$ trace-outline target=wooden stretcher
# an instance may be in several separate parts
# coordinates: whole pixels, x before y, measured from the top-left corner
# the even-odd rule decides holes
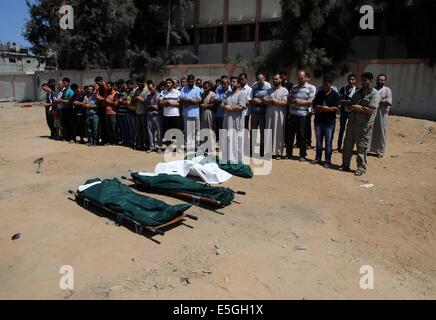
[[[221,208],[226,207],[221,202],[216,200],[203,197],[197,196],[187,193],[168,191],[166,192],[158,192],[160,193],[174,197],[193,204],[195,206],[204,206],[208,207]],[[127,181],[134,183],[135,188],[140,190],[144,189],[142,185],[133,179],[122,176],[121,179]],[[240,191],[234,193],[244,195],[247,193]],[[232,202],[240,204],[235,201]],[[144,191],[149,191],[148,189]]]
[[[194,220],[198,220],[198,217],[187,213],[183,213],[182,215],[164,224],[154,227],[144,225],[128,217],[124,217],[124,221],[125,220],[131,223],[135,226],[135,232],[140,235],[144,234],[143,233],[144,229],[156,234],[163,236],[166,234],[162,229],[164,229],[186,221],[187,218]],[[115,216],[119,216],[117,212],[109,208],[105,207],[98,203],[80,196],[77,192],[70,190],[69,193],[75,196],[75,200],[79,205],[81,204],[87,210],[89,206],[93,206],[99,209],[101,209]]]

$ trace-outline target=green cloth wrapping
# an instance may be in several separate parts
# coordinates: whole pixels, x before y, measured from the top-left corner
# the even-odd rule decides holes
[[[166,223],[180,216],[186,211],[192,207],[190,204],[184,204],[171,206],[162,201],[138,194],[133,192],[130,188],[123,184],[117,179],[111,180],[103,180],[101,184],[95,185],[79,193],[79,196],[89,200],[114,211],[118,214],[117,221],[120,225],[125,217],[127,217],[143,225],[151,227],[156,227]],[[101,179],[96,179],[85,182],[88,184],[99,181]]]
[[[238,177],[250,179],[253,178],[253,173],[251,167],[242,163],[236,163],[238,164],[230,163],[224,164],[220,163],[220,161],[219,157],[215,157],[209,156],[210,157],[205,157],[201,162],[201,164],[213,163],[217,163],[220,169]]]
[[[187,193],[195,196],[202,197],[214,200],[219,201],[222,206],[227,206],[231,204],[234,198],[234,193],[231,189],[222,187],[215,187],[199,183],[191,179],[176,175],[161,174],[157,176],[143,176],[133,172],[131,175],[135,182],[141,184],[144,188],[153,192],[161,193],[174,192]]]

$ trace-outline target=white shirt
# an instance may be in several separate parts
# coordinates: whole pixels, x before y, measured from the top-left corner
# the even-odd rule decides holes
[[[162,91],[160,95],[160,100],[169,101],[178,101],[181,94],[180,90],[174,89],[170,92],[166,90]],[[165,106],[164,109],[164,117],[176,117],[180,116],[180,108],[177,106]]]
[[[247,96],[247,104],[249,104],[251,100],[252,89],[247,83],[243,88],[239,89]],[[243,117],[245,117],[249,115],[249,108],[244,108],[242,114]]]

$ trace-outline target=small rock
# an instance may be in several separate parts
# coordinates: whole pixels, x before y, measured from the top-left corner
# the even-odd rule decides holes
[[[120,290],[122,290],[125,288],[121,285],[117,285],[112,287],[111,286],[110,291]]]
[[[187,285],[191,284],[191,282],[189,278],[187,277],[182,277],[181,280],[182,284]]]
[[[215,243],[214,247],[216,248],[214,249],[220,249],[220,247],[218,243]]]
[[[228,277],[226,277],[224,281],[226,282],[224,283],[229,283],[229,281],[230,281]]]
[[[218,250],[215,250],[215,253],[218,257],[219,256],[224,254],[224,251],[220,249],[216,249]]]
[[[296,251],[305,251],[308,249],[306,247],[302,246],[295,246],[294,249]]]
[[[20,233],[13,235],[11,239],[12,240],[14,241],[19,239],[21,235]]]

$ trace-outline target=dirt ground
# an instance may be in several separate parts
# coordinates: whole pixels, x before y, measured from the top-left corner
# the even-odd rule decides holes
[[[0,108],[0,299],[317,299],[436,299],[436,130],[434,122],[392,116],[390,120],[389,148],[385,159],[369,158],[369,174],[364,178],[296,161],[274,161],[271,175],[255,177],[252,181],[234,177],[225,185],[237,190],[246,190],[247,196],[236,196],[239,203],[221,210],[221,214],[194,207],[189,212],[199,216],[199,220],[168,230],[165,236],[155,236],[153,241],[124,227],[117,227],[111,219],[88,212],[69,199],[68,190],[76,188],[90,178],[110,178],[128,175],[129,170],[153,171],[154,167],[163,157],[111,146],[95,148],[52,141],[43,136],[47,134],[43,108],[36,105],[32,108],[22,108],[16,103],[1,103]],[[74,267],[74,290],[60,290],[60,268],[65,265]],[[371,265],[374,271],[374,290],[360,289],[360,267]],[[37,167],[33,160],[44,156],[40,174],[36,174]],[[157,197],[173,204],[182,202],[166,197]],[[335,152],[333,162],[340,165],[340,155]],[[373,188],[367,189],[360,187],[365,183],[375,184]],[[18,232],[22,235],[15,242],[10,238]],[[309,158],[313,159],[315,151],[309,151]]]

